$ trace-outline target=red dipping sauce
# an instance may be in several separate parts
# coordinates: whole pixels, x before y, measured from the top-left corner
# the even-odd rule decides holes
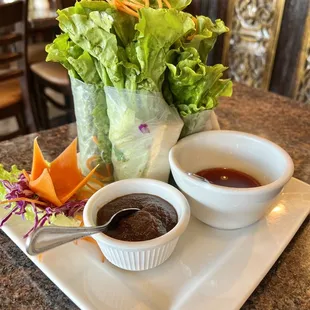
[[[251,188],[261,186],[261,184],[253,177],[243,172],[236,170],[228,168],[213,168],[207,169],[195,173],[203,177],[213,184],[221,186],[237,188]]]

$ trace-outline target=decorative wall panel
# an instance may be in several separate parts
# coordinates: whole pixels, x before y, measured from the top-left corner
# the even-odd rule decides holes
[[[299,64],[297,69],[296,80],[295,95],[295,99],[310,104],[310,11],[309,9],[307,20],[305,26],[303,42],[300,54],[299,60]]]
[[[229,4],[227,12],[227,24],[231,31],[226,36],[224,44],[223,59],[223,63],[230,67],[228,74],[233,80],[258,88],[268,89],[272,72],[274,60],[283,12],[285,0],[229,0]]]

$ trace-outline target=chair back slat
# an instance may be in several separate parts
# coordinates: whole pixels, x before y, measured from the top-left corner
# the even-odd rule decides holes
[[[19,69],[12,69],[12,70],[4,72],[5,73],[0,73],[0,82],[6,81],[12,79],[18,78],[22,76],[23,74],[23,70]]]
[[[18,130],[8,135],[0,136],[0,139],[8,139],[18,135],[27,133],[27,127],[33,123],[32,107],[30,99],[28,78],[27,51],[27,26],[28,0],[0,0],[0,84],[4,95],[0,94],[1,106],[0,119],[4,119],[10,117],[15,117],[18,124]],[[16,80],[19,80],[19,86],[18,84]]]
[[[0,22],[0,28],[10,26],[22,21],[24,12],[23,13],[24,3],[22,3],[26,1],[19,0],[21,1],[15,0],[17,1],[10,2],[8,3],[0,2],[0,17],[1,15]]]
[[[4,46],[9,45],[13,43],[15,43],[22,40],[22,35],[19,33],[8,33],[1,36],[0,34],[0,46]]]
[[[26,76],[27,69],[27,16],[28,0],[15,0],[11,2],[4,2],[0,0],[0,68],[1,82],[13,78],[20,77],[22,72]],[[28,78],[22,75],[23,81]],[[17,74],[16,67],[18,63],[18,72]]]
[[[9,52],[5,53],[1,53],[0,56],[0,65],[7,64],[9,64],[13,62],[14,61],[21,59],[23,56],[23,54],[19,52]]]

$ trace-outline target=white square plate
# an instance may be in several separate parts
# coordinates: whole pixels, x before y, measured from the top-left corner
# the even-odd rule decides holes
[[[180,240],[174,253],[164,264],[152,270],[141,272],[134,272],[124,271],[113,266],[107,261],[102,263],[99,251],[94,245],[81,240],[77,245],[71,243],[52,250],[44,254],[42,263],[35,257],[29,257],[78,307],[85,310],[102,309],[117,309],[124,310],[129,309],[142,310],[190,309],[227,310],[240,308],[266,274],[285,248],[309,213],[310,205],[310,186],[293,178],[286,187],[279,201],[270,214],[258,222],[244,229],[227,231],[214,229],[204,224],[192,217],[188,228]],[[29,223],[18,217],[13,217],[2,229],[25,253],[25,242],[22,236],[30,227]],[[0,216],[3,217],[6,211],[1,207]]]

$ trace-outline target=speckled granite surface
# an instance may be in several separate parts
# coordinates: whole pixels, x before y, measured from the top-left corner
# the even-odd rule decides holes
[[[289,152],[295,162],[295,177],[296,177],[310,184],[310,107],[273,94],[239,85],[236,85],[233,98],[223,100],[217,112],[222,129],[238,130],[256,134],[267,138],[280,145]],[[276,309],[287,310],[310,310],[310,226],[308,217],[293,239],[275,264],[245,304],[242,309],[247,310],[272,310]],[[25,309],[29,310],[52,309],[78,309],[1,231],[0,233],[0,309],[13,310]],[[30,169],[32,155],[31,150],[33,138],[37,135],[33,134],[26,137],[21,137],[11,141],[0,143],[0,162],[7,167],[15,163],[20,167]],[[47,159],[51,159],[58,155],[76,135],[75,124],[39,133],[40,144]]]

